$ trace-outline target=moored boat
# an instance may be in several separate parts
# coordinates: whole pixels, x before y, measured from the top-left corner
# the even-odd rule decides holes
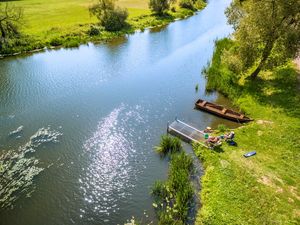
[[[243,114],[224,107],[220,105],[213,103],[200,99],[195,103],[196,110],[197,109],[198,109],[206,111],[213,114],[233,121],[242,123],[252,121],[252,119],[248,117]]]

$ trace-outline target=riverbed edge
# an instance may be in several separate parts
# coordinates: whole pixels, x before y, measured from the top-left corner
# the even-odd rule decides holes
[[[78,48],[82,45],[89,44],[87,43],[99,44],[107,42],[112,40],[118,38],[133,34],[137,32],[143,32],[146,30],[167,26],[173,22],[186,19],[202,11],[206,7],[207,3],[203,1],[203,5],[201,7],[194,10],[182,8],[177,9],[177,11],[173,12],[169,12],[164,16],[159,17],[153,14],[149,15],[145,14],[129,19],[127,27],[120,31],[113,32],[103,31],[98,35],[92,36],[89,35],[88,32],[90,28],[97,25],[92,23],[86,24],[81,28],[80,32],[71,34],[66,36],[56,37],[51,40],[41,40],[37,39],[33,36],[28,36],[24,37],[24,42],[29,45],[24,46],[20,45],[18,46],[14,46],[10,49],[7,49],[12,52],[5,54],[0,54],[0,60],[9,57],[26,55],[49,50],[58,49],[67,49]],[[138,20],[146,20],[139,23]],[[54,43],[57,42],[58,44]]]
[[[236,137],[237,147],[223,144],[221,151],[216,152],[199,147],[193,149],[203,164],[204,174],[201,179],[201,190],[199,194],[201,201],[201,207],[198,212],[196,224],[230,224],[234,223],[243,224],[270,224],[276,221],[280,224],[299,224],[299,200],[300,180],[297,171],[297,160],[300,156],[296,146],[300,147],[299,137],[300,107],[300,95],[297,91],[298,82],[295,66],[290,62],[283,66],[270,71],[263,71],[259,79],[255,81],[244,79],[236,79],[236,75],[229,71],[222,62],[222,52],[234,45],[234,41],[227,38],[216,42],[216,46],[212,61],[206,71],[208,89],[218,91],[224,94],[245,112],[251,116],[256,121],[236,129]],[[257,155],[250,158],[244,158],[243,154],[256,149]]]

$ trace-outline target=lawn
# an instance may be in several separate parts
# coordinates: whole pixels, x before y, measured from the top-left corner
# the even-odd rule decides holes
[[[202,187],[201,198],[203,206],[199,213],[197,221],[200,224],[300,224],[300,134],[300,94],[299,89],[300,85],[298,81],[295,66],[291,63],[271,71],[263,71],[258,79],[254,81],[248,80],[242,77],[234,83],[229,72],[222,64],[220,56],[221,50],[233,44],[225,39],[217,43],[217,49],[208,73],[208,77],[210,88],[215,88],[226,94],[242,109],[256,121],[236,129],[236,136],[237,148],[226,144],[216,151],[207,150],[199,147],[195,149],[196,153],[203,162],[205,169],[205,174],[202,179]],[[244,158],[243,154],[254,150],[258,153],[254,157]]]
[[[42,35],[52,30],[55,31],[59,30],[66,31],[72,30],[74,26],[78,26],[91,23],[96,22],[96,17],[91,17],[88,11],[88,7],[96,1],[94,0],[24,0],[19,1],[13,1],[12,5],[13,4],[19,7],[22,7],[24,11],[24,20],[25,25],[23,29],[24,33],[35,35]],[[148,4],[147,0],[121,0],[116,3],[121,6],[128,8],[129,14],[129,18],[139,16],[143,14],[149,14],[150,12],[148,9]]]

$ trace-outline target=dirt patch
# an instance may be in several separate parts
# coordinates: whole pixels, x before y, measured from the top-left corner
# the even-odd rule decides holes
[[[259,178],[258,181],[259,182],[267,186],[271,187],[275,187],[275,183],[274,185],[270,177],[266,176],[263,176]]]
[[[290,185],[289,190],[295,198],[297,198],[300,202],[300,197],[297,192],[297,188],[293,186],[291,186]]]
[[[298,79],[298,83],[297,87],[298,85],[298,90],[300,90],[300,56],[298,57],[294,60],[294,62],[296,65],[297,70],[298,74],[297,79]]]
[[[222,168],[227,168],[230,164],[228,161],[224,160],[220,160],[220,161]]]
[[[262,120],[257,120],[257,124],[273,124],[273,122],[272,121]]]

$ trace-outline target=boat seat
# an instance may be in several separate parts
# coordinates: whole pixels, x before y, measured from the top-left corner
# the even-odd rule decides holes
[[[246,116],[245,115],[241,114],[240,117],[240,119],[242,119]]]
[[[225,114],[227,110],[225,107],[222,111],[222,114]]]
[[[205,106],[205,105],[207,102],[208,101],[203,101],[201,104],[201,106]]]

